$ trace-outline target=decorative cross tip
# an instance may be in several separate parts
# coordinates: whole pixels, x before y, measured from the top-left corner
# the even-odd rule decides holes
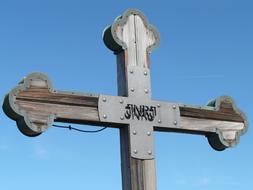
[[[24,135],[33,137],[37,136],[48,129],[52,125],[54,121],[61,122],[68,122],[80,124],[93,124],[100,125],[98,115],[97,105],[98,103],[98,95],[82,93],[58,91],[54,90],[48,77],[41,73],[32,73],[23,79],[10,93],[6,95],[3,105],[3,109],[6,115],[17,122],[17,125],[19,129]]]
[[[26,136],[34,137],[39,135],[51,126],[54,120],[55,116],[54,114],[50,114],[50,110],[41,110],[39,104],[46,100],[40,99],[42,101],[37,101],[37,108],[32,106],[32,100],[33,98],[38,100],[38,97],[34,96],[32,99],[32,94],[36,94],[38,93],[42,94],[48,93],[52,91],[52,86],[50,81],[47,76],[41,73],[32,73],[26,77],[8,94],[5,97],[3,105],[3,109],[6,115],[17,122],[18,129]],[[29,103],[27,102],[28,98],[31,102]]]
[[[160,39],[159,34],[155,28],[151,25],[149,23],[147,19],[144,14],[140,11],[135,9],[130,9],[124,12],[122,16],[117,17],[113,24],[105,29],[103,35],[103,39],[106,46],[117,54],[129,48],[132,48],[132,45],[138,46],[140,47],[136,49],[140,49],[145,48],[147,52],[150,52],[151,50],[159,45]]]
[[[231,120],[231,124],[229,128],[223,127],[217,127],[215,133],[212,133],[208,135],[207,136],[209,143],[215,150],[221,151],[229,147],[233,147],[239,143],[240,136],[244,134],[247,131],[248,127],[248,121],[246,116],[242,111],[238,109],[233,100],[230,96],[222,96],[208,103],[208,106],[212,106],[222,118],[226,118],[227,114],[232,115],[234,117],[227,120]],[[233,125],[232,122],[237,122],[240,124]]]

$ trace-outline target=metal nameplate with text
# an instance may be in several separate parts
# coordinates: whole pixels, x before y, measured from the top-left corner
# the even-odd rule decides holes
[[[161,101],[154,101],[146,98],[120,97],[110,96],[104,95],[100,95],[99,100],[98,108],[99,112],[99,117],[101,122],[115,124],[124,124],[129,125],[130,141],[131,146],[130,149],[132,157],[140,159],[154,159],[153,127],[175,128],[179,126],[180,120],[179,106],[177,104],[160,102]]]

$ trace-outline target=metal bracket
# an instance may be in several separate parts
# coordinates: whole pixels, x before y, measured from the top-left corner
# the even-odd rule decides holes
[[[153,101],[148,99],[144,99],[133,97],[122,97],[101,95],[100,94],[98,108],[100,121],[105,123],[120,124],[124,124],[129,125],[130,144],[130,148],[131,156],[135,158],[142,159],[154,159],[153,127],[158,126],[174,128],[179,126],[180,120],[179,106],[175,104],[171,103],[166,103],[158,101]]]

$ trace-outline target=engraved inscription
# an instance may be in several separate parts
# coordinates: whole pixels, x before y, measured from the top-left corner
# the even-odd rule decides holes
[[[140,120],[153,121],[155,118],[157,114],[156,111],[156,107],[152,106],[140,105],[139,106],[134,104],[127,104],[125,108],[126,109],[125,116],[126,119],[131,119],[136,120],[134,119]]]

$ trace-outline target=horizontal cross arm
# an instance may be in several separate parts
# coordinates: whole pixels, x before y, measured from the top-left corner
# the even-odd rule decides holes
[[[6,95],[3,106],[3,109],[7,116],[16,121],[19,129],[22,133],[28,136],[36,136],[40,134],[50,127],[54,121],[61,122],[96,125],[99,126],[104,125],[112,127],[122,127],[122,124],[130,124],[124,120],[125,107],[128,104],[128,109],[133,108],[138,110],[138,100],[135,102],[126,97],[115,97],[109,96],[59,91],[54,90],[48,77],[40,73],[32,73],[19,83],[10,93]],[[208,106],[201,107],[197,106],[189,106],[181,104],[166,103],[155,101],[144,101],[140,109],[146,109],[147,119],[154,120],[150,124],[154,125],[156,131],[169,131],[185,133],[198,134],[206,135],[212,147],[219,150],[236,145],[239,141],[239,137],[247,130],[248,123],[246,117],[235,105],[231,97],[223,96],[209,103]],[[112,116],[117,119],[110,119],[110,115],[105,115],[105,108],[109,111],[115,107],[123,113],[111,112]],[[101,104],[105,103],[103,97],[112,97],[107,100],[108,106],[101,108]],[[116,101],[117,105],[112,104],[109,100]],[[157,118],[147,117],[149,116],[157,114]],[[135,108],[128,103],[133,103],[137,105]]]
[[[232,147],[239,143],[240,136],[246,132],[248,127],[248,121],[245,114],[240,110],[236,106],[234,102],[231,97],[227,96],[222,96],[209,102],[207,106],[190,106],[182,104],[179,104],[180,112],[180,123],[173,128],[168,128],[161,126],[156,126],[154,130],[160,131],[185,133],[205,135],[207,137],[210,144],[215,150],[224,150],[225,148]]]
[[[22,133],[28,136],[36,136],[42,133],[52,125],[54,121],[59,122],[99,125],[98,106],[98,95],[58,91],[54,90],[50,81],[46,75],[39,73],[32,73],[19,83],[19,85],[13,89],[10,93],[6,95],[3,105],[3,109],[7,116],[16,121],[19,129]]]

